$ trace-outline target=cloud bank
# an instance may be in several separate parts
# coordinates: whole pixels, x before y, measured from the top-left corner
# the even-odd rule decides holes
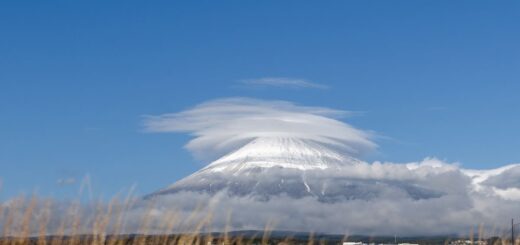
[[[324,89],[328,89],[329,86],[312,82],[302,79],[293,78],[277,77],[265,77],[267,78],[249,79],[239,81],[240,84],[253,87],[269,87],[290,88],[301,88]]]
[[[195,137],[186,146],[195,156],[206,161],[212,160],[239,147],[256,138],[263,137],[287,137],[311,140],[338,148],[352,155],[359,155],[374,150],[377,146],[371,139],[372,133],[358,129],[337,119],[349,114],[349,112],[321,107],[313,107],[299,106],[293,103],[285,101],[270,101],[247,98],[224,98],[203,103],[182,112],[155,116],[147,116],[145,120],[145,129],[151,132],[184,132],[189,133]]]

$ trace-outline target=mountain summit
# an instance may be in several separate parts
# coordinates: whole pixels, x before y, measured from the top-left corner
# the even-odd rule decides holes
[[[277,167],[288,169],[309,170],[335,168],[339,169],[343,167],[347,164],[354,164],[360,161],[342,154],[333,148],[311,140],[286,137],[266,137],[264,138],[258,138],[253,140],[244,146],[233,152],[220,158],[207,166],[202,170],[217,172],[224,172],[229,171],[235,173],[249,169]]]

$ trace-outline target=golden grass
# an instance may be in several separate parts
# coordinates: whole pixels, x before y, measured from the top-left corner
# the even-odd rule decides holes
[[[85,212],[79,202],[73,202],[67,206],[56,209],[52,199],[41,199],[35,196],[28,198],[21,197],[10,200],[9,203],[0,203],[0,223],[2,230],[0,236],[0,245],[23,245],[27,244],[44,245],[75,245],[90,244],[94,245],[161,244],[294,244],[340,244],[349,239],[347,235],[337,240],[331,241],[315,238],[312,234],[306,239],[291,237],[271,237],[271,231],[275,230],[276,224],[272,222],[266,224],[264,230],[253,236],[231,235],[229,226],[226,226],[225,232],[217,234],[208,232],[211,228],[212,214],[205,215],[200,219],[201,214],[196,211],[182,221],[180,214],[174,211],[161,214],[159,220],[154,213],[154,204],[153,200],[139,218],[138,227],[134,235],[127,231],[130,217],[126,216],[128,210],[132,209],[135,202],[130,193],[122,202],[116,197],[107,203],[97,202],[91,205],[90,212]],[[493,245],[508,245],[512,244],[508,236],[493,241]],[[484,231],[482,225],[478,230],[478,236],[474,236],[472,230],[469,236],[479,241],[484,240]],[[192,229],[188,231],[176,229],[182,224],[192,224]],[[231,213],[229,213],[227,224],[231,223]],[[451,240],[446,240],[443,244],[448,244]],[[514,244],[519,244],[518,239]],[[135,221],[135,217],[131,218]]]

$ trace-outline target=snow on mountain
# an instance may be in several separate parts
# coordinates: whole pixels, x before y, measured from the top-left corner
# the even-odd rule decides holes
[[[224,156],[205,167],[204,170],[218,172],[230,171],[235,172],[247,169],[256,168],[264,168],[275,167],[304,170],[320,169],[335,168],[339,169],[346,164],[354,164],[360,162],[359,160],[343,155],[332,148],[313,141],[295,138],[273,137],[257,138],[239,149],[229,154]]]
[[[266,137],[255,139],[233,152],[218,159],[204,168],[164,189],[149,196],[164,195],[181,192],[203,192],[213,194],[223,191],[232,196],[248,196],[265,201],[276,196],[288,196],[294,198],[301,198],[307,196],[312,196],[323,202],[335,202],[356,199],[367,200],[387,195],[400,196],[405,198],[420,199],[434,198],[441,196],[442,192],[426,188],[412,181],[405,182],[388,179],[375,180],[368,178],[351,177],[347,174],[355,169],[357,165],[368,165],[367,163],[344,154],[332,146],[304,139],[285,137]]]
[[[520,200],[520,164],[511,164],[494,169],[482,170],[462,169],[461,172],[471,178],[473,190],[476,192],[485,193],[489,193],[508,200]]]

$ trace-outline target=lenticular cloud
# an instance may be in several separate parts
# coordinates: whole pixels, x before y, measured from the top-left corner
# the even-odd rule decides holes
[[[205,102],[183,112],[153,116],[147,116],[145,122],[146,130],[153,132],[189,132],[195,137],[185,146],[196,156],[204,160],[212,160],[239,147],[256,138],[266,138],[279,137],[309,140],[341,150],[347,154],[357,156],[372,150],[376,148],[376,144],[370,140],[371,133],[357,129],[348,124],[336,119],[349,114],[349,112],[320,107],[312,107],[298,106],[293,103],[284,101],[269,101],[246,98],[227,98]]]

